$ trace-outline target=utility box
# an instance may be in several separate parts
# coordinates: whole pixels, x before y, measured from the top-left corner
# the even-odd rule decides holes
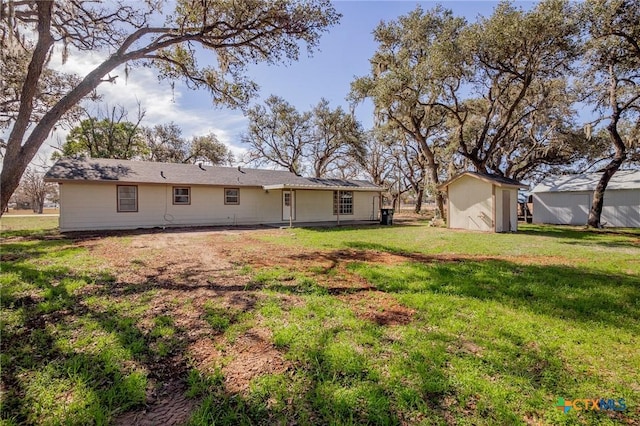
[[[394,209],[390,208],[385,208],[381,209],[381,222],[379,222],[383,225],[392,225],[393,223],[393,219]]]

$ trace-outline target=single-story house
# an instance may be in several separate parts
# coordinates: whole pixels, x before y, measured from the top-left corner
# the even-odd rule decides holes
[[[533,200],[533,223],[541,223],[576,225],[586,225],[593,198],[593,193],[603,173],[589,173],[576,175],[552,176],[545,179],[532,190]],[[616,172],[611,179],[605,191],[601,222],[604,226],[619,227],[640,227],[640,170],[622,170]]]
[[[309,222],[378,220],[381,187],[362,180],[349,180],[305,178],[286,171],[149,162],[108,159],[61,159],[45,174],[45,182],[58,182],[60,189],[60,231],[123,229],[177,226],[240,225]]]
[[[455,176],[446,182],[438,186],[439,190],[447,192],[447,227],[453,228],[495,232],[517,232],[517,213],[518,189],[526,186],[514,180],[496,175],[491,175],[474,172],[465,172]]]

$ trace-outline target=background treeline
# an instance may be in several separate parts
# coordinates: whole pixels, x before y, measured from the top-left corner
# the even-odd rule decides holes
[[[354,78],[348,98],[350,112],[323,99],[306,111],[299,111],[286,100],[273,94],[261,104],[248,105],[257,87],[241,75],[244,65],[255,60],[277,61],[281,55],[296,60],[298,36],[314,47],[321,32],[340,18],[326,2],[261,4],[265,9],[282,7],[289,23],[297,21],[302,27],[289,35],[286,25],[273,33],[266,31],[246,46],[239,40],[238,51],[229,51],[198,33],[189,36],[216,52],[219,69],[201,68],[191,58],[195,51],[177,49],[154,56],[151,65],[161,64],[159,76],[172,79],[183,77],[189,86],[209,88],[217,103],[243,108],[249,125],[240,138],[247,153],[236,156],[212,134],[184,138],[175,122],[149,128],[142,125],[144,114],[139,112],[136,120],[128,121],[126,111],[116,107],[90,117],[76,103],[66,104],[65,120],[75,123],[71,132],[54,156],[83,155],[158,161],[222,164],[239,163],[287,169],[294,173],[319,177],[364,178],[387,188],[394,197],[409,193],[420,212],[422,199],[432,199],[441,213],[444,205],[436,186],[461,171],[472,170],[534,183],[550,174],[592,171],[603,171],[594,197],[588,224],[598,227],[605,187],[618,169],[637,166],[640,158],[640,6],[637,0],[589,0],[582,2],[542,0],[526,11],[514,3],[500,2],[490,16],[470,22],[439,5],[427,10],[420,7],[391,21],[380,23],[372,33],[378,48],[370,60],[370,73]],[[46,73],[41,77],[51,93],[86,83]],[[365,130],[352,113],[363,102],[374,104],[374,127]],[[205,24],[216,8],[232,7],[227,13],[257,16],[254,9],[244,10],[242,5],[217,3],[202,13]],[[66,98],[47,112],[51,94],[45,94],[31,116],[45,120]],[[12,150],[11,137],[6,147],[7,155],[24,160],[31,152]],[[12,183],[14,168],[3,163],[3,182]],[[8,123],[23,110],[7,108]],[[259,15],[258,22],[270,29],[274,22]],[[5,54],[3,65],[11,77],[10,57]]]

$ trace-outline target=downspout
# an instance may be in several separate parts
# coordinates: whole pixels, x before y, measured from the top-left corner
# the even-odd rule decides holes
[[[449,194],[449,186],[446,187],[447,205],[447,219],[446,217],[447,223],[447,228],[451,228],[451,204]]]
[[[340,224],[340,213],[341,201],[341,197],[340,190],[338,190],[337,193],[338,202],[337,203],[337,226],[341,225]]]
[[[497,201],[496,190],[496,185],[492,184],[492,230],[493,232],[497,232],[497,210],[496,205]]]
[[[375,204],[377,196],[374,195],[372,198],[372,212],[371,217],[370,215],[371,220],[375,220]]]
[[[293,194],[293,190],[290,190],[289,193],[290,197],[289,198],[290,209],[289,220],[289,227],[292,228],[292,224],[293,206],[293,201],[294,203]]]

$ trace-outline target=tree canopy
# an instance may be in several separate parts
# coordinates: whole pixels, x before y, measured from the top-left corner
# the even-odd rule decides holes
[[[128,115],[126,109],[121,106],[115,106],[111,108],[106,108],[104,112],[99,109],[93,116],[85,110],[87,118],[81,121],[77,126],[73,127],[67,136],[65,143],[51,155],[53,159],[68,156],[84,155],[94,158],[106,158],[125,159],[142,158],[147,151],[146,146],[141,137],[140,124],[146,113],[139,108],[136,123],[128,121]]]
[[[379,124],[393,132],[397,130],[405,134],[397,140],[404,141],[403,151],[414,151],[416,161],[428,170],[430,179],[435,186],[439,183],[439,133],[445,120],[447,110],[443,108],[444,84],[459,85],[457,45],[460,32],[466,23],[463,19],[454,17],[451,12],[439,6],[425,13],[420,7],[395,21],[380,23],[374,32],[374,38],[378,43],[378,49],[371,59],[371,75],[356,79],[352,84],[351,97],[357,103],[368,97],[373,101]],[[439,212],[443,213],[443,199],[441,194],[436,193]]]
[[[193,137],[189,140],[183,137],[181,128],[174,123],[159,125],[152,127],[140,127],[139,124],[121,120],[89,118],[84,120],[77,126],[72,129],[62,147],[52,155],[53,159],[68,156],[87,156],[91,158],[107,158],[176,163],[203,163],[211,165],[231,165],[234,161],[234,155],[226,145],[218,140],[214,133]]]
[[[264,105],[256,105],[246,112],[250,121],[247,133],[242,137],[242,141],[249,146],[249,160],[257,164],[270,164],[284,168],[299,176],[308,171],[316,177],[346,177],[351,174],[348,170],[351,164],[361,162],[365,154],[364,133],[359,122],[339,107],[332,109],[327,100],[323,99],[310,111],[300,112],[285,100],[273,95],[266,100]]]
[[[61,152],[54,152],[53,158],[58,158],[64,156],[75,156],[84,154],[93,158],[105,158],[126,159],[139,158],[145,153],[145,146],[135,124],[130,122],[114,122],[108,119],[98,120],[94,118],[84,119],[78,126],[72,129],[61,148]]]
[[[214,103],[235,107],[244,105],[257,91],[257,85],[245,77],[246,64],[260,62],[272,63],[296,60],[304,46],[310,51],[316,47],[322,33],[340,17],[328,0],[312,0],[301,2],[291,0],[199,1],[177,0],[173,13],[165,15],[164,25],[161,10],[165,2],[148,0],[132,3],[110,2],[24,1],[0,2],[0,46],[3,82],[0,98],[3,113],[0,124],[9,129],[0,181],[0,211],[4,210],[25,169],[49,134],[60,121],[70,116],[80,101],[92,93],[100,84],[116,79],[110,73],[125,64],[125,75],[134,66],[144,65],[155,67],[160,77],[183,81],[191,88],[205,88],[211,93]],[[61,52],[63,62],[70,56],[87,51],[109,52],[107,57],[84,77],[62,74],[49,69],[49,62],[54,52]],[[207,66],[197,61],[196,49],[202,49],[210,54]]]
[[[543,0],[527,11],[509,2],[500,2],[491,15],[469,23],[440,6],[425,11],[420,7],[390,22],[381,22],[373,33],[378,48],[370,60],[371,73],[353,80],[349,98],[356,103],[369,98],[374,104],[377,130],[389,132],[388,151],[398,152],[396,164],[401,164],[404,179],[416,194],[461,170],[475,170],[521,180],[537,179],[549,172],[588,167],[609,156],[611,160],[595,195],[590,224],[598,227],[603,192],[610,177],[624,162],[637,157],[638,148],[640,87],[639,9],[633,0],[590,0],[582,4],[559,0]],[[592,105],[599,115],[594,123],[578,123],[577,106]],[[589,130],[605,122],[611,148],[607,150],[602,133]],[[438,206],[442,211],[441,198],[436,194]],[[424,180],[421,170],[428,171]]]
[[[194,137],[190,140],[185,139],[179,126],[173,123],[162,125],[157,125],[152,128],[144,127],[140,133],[146,149],[142,159],[149,161],[176,163],[190,163],[194,164],[199,162],[214,165],[231,165],[234,160],[234,156],[227,146],[220,142],[213,133]]]
[[[582,6],[582,19],[584,23],[585,38],[584,53],[582,57],[583,69],[581,76],[583,82],[582,91],[600,115],[597,121],[604,121],[613,155],[607,165],[603,169],[603,174],[595,190],[587,224],[593,227],[599,227],[604,198],[604,193],[611,178],[629,157],[629,149],[633,153],[637,150],[640,125],[640,10],[636,1],[626,0],[588,0]],[[625,142],[625,133],[629,140]]]

